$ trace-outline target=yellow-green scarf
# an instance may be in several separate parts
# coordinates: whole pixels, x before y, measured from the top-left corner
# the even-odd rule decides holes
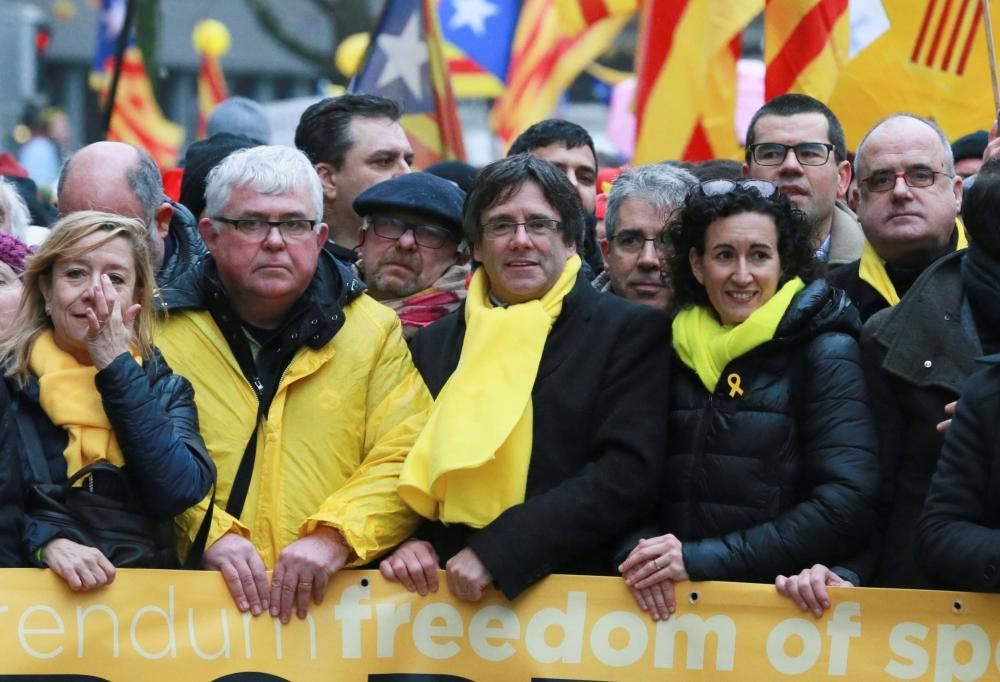
[[[71,355],[62,350],[56,345],[52,331],[48,330],[39,335],[32,348],[29,365],[39,382],[41,407],[52,422],[68,432],[68,443],[64,453],[69,477],[84,466],[99,460],[105,460],[117,466],[123,466],[125,461],[103,407],[102,400],[95,384],[96,367],[82,365]]]
[[[745,321],[733,327],[725,327],[719,321],[714,311],[707,306],[696,306],[682,310],[675,318],[672,325],[674,348],[682,362],[696,373],[709,392],[714,392],[722,373],[730,362],[771,339],[795,295],[805,288],[804,282],[796,277],[785,284],[763,305],[751,313]]]
[[[556,284],[540,299],[503,308],[491,305],[485,271],[480,267],[471,280],[465,307],[466,331],[458,365],[434,402],[428,421],[405,461],[399,478],[398,491],[404,501],[425,518],[481,528],[495,519],[504,510],[523,501],[532,448],[533,413],[531,395],[547,336],[561,311],[564,298],[572,290],[582,263],[576,254],[568,260]]]
[[[900,298],[885,268],[884,262],[867,240],[864,244],[859,266],[859,276],[861,280],[866,282],[888,302],[891,307],[899,303]],[[967,247],[968,243],[964,226],[961,219],[956,219],[956,229],[958,233],[956,251]]]

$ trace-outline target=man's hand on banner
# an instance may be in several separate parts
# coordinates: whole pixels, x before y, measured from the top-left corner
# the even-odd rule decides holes
[[[429,593],[436,593],[439,587],[437,576],[439,560],[431,544],[423,540],[411,539],[403,543],[388,557],[380,563],[379,568],[382,575],[388,581],[402,584],[407,590],[425,596]]]
[[[293,604],[299,619],[306,619],[310,598],[318,605],[322,602],[330,576],[342,568],[351,556],[351,550],[338,530],[330,527],[320,526],[310,534],[288,545],[280,554],[272,575],[270,598],[270,615],[279,617],[282,623],[286,624],[290,621]]]
[[[43,562],[65,581],[73,591],[86,591],[113,583],[115,576],[115,568],[100,550],[63,538],[56,538],[47,543],[42,549],[41,556]]]
[[[221,571],[234,602],[241,612],[251,612],[255,617],[268,609],[269,588],[265,565],[253,544],[245,538],[235,533],[227,533],[205,550],[202,564],[206,569]]]
[[[492,584],[492,576],[472,549],[466,547],[449,559],[446,565],[446,573],[449,590],[454,597],[462,601],[476,602],[482,598],[487,587]]]

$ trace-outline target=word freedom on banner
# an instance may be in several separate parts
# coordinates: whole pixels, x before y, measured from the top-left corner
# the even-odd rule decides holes
[[[476,605],[453,601],[444,589],[423,599],[387,582],[375,571],[343,571],[331,581],[324,603],[286,626],[266,615],[255,618],[236,610],[218,573],[120,570],[113,586],[87,594],[73,594],[48,570],[4,569],[0,589],[0,682],[8,675],[76,675],[109,680],[240,680],[240,673],[265,673],[284,680],[415,680],[414,675],[439,675],[448,680],[619,680],[660,679],[670,670],[689,680],[776,679],[785,675],[803,679],[994,680],[1000,675],[1000,597],[964,593],[862,589],[833,589],[834,606],[821,620],[802,613],[769,585],[683,582],[677,586],[678,611],[669,621],[655,623],[638,610],[621,579],[552,575],[511,603],[495,592]]]

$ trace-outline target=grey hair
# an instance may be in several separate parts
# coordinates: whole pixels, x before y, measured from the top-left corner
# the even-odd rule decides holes
[[[900,118],[910,118],[927,125],[937,136],[945,153],[945,172],[954,177],[955,171],[954,158],[948,138],[939,126],[932,120],[915,114],[903,112],[885,117],[873,126],[863,137],[857,148],[853,166],[853,173],[855,178],[860,178],[860,166],[863,150],[870,136],[880,127],[889,121]]]
[[[627,199],[635,197],[647,202],[658,212],[663,214],[683,204],[688,193],[699,184],[696,177],[688,171],[666,163],[658,163],[640,166],[629,170],[616,177],[609,194],[606,208],[605,223],[606,237],[610,240],[617,230],[618,216],[622,203]]]
[[[165,200],[162,179],[158,166],[148,152],[131,144],[138,157],[137,163],[126,171],[126,181],[133,193],[140,203],[147,228],[153,229],[156,211]],[[61,168],[56,187],[57,195],[61,193],[75,157],[75,153],[66,159]]]
[[[23,241],[27,241],[27,231],[31,220],[29,209],[13,184],[0,177],[0,202],[3,206],[10,232]]]
[[[283,195],[305,187],[312,199],[316,220],[323,220],[323,194],[320,179],[309,159],[300,151],[291,147],[278,145],[266,145],[239,150],[230,154],[207,175],[205,195],[206,214],[210,217],[219,215],[229,202],[231,192],[234,187],[247,187],[266,195]]]

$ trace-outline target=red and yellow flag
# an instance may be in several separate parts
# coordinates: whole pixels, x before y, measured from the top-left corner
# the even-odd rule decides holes
[[[895,112],[906,111],[934,119],[951,140],[977,129],[989,129],[995,116],[990,90],[990,77],[981,2],[977,0],[881,0],[888,27],[843,68],[828,104],[836,112],[844,127],[849,146],[856,145],[867,130],[881,118]],[[1000,11],[1000,0],[990,0],[993,17]]]
[[[648,0],[644,5],[637,58],[637,88],[636,99],[637,133],[633,165],[676,159],[694,160],[729,157],[740,158],[742,148],[735,129],[736,67],[742,30],[763,10],[763,0]]]
[[[765,82],[765,101],[789,92],[803,93],[824,101],[828,100],[834,89],[841,69],[849,58],[850,25],[849,0],[767,0],[764,15],[764,33],[766,73]]]
[[[641,0],[555,0],[557,6],[562,17],[564,29],[567,35],[575,35],[605,18],[615,16],[630,16],[640,8]]]
[[[529,126],[550,116],[563,92],[583,70],[607,49],[628,19],[628,15],[604,18],[576,36],[567,36],[558,7],[548,0],[524,0],[516,31],[511,56],[506,90],[496,102],[491,115],[491,123],[495,132],[508,145]]]
[[[195,50],[202,56],[197,80],[198,108],[197,134],[200,140],[207,135],[207,120],[216,106],[229,95],[224,75],[219,61],[220,57],[228,51],[231,43],[231,37],[227,27],[220,21],[213,19],[206,19],[197,23],[192,34],[192,42]]]
[[[160,167],[176,166],[184,139],[184,129],[165,118],[156,100],[149,81],[140,50],[136,47],[129,47],[125,52],[107,139],[125,142],[146,149]]]

